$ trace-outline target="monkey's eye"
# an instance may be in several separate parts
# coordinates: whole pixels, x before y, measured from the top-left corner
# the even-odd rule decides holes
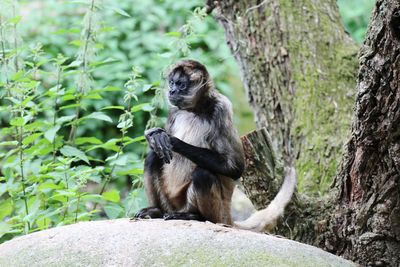
[[[185,81],[179,80],[173,81],[175,80],[170,80],[169,83],[170,87],[173,88],[180,90],[182,90],[186,88],[187,84]]]
[[[184,88],[185,84],[185,82],[179,80],[175,82],[175,85],[179,88],[181,89]]]

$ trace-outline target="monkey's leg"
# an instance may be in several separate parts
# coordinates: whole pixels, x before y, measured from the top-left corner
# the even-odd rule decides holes
[[[188,206],[188,212],[183,212],[169,213],[164,215],[165,220],[166,219],[200,220],[201,221],[207,220],[215,223],[219,223],[223,222],[222,188],[221,182],[217,176],[209,171],[200,167],[196,167],[192,174],[192,183],[187,192]]]
[[[188,199],[191,204],[197,208],[200,213],[205,219],[214,223],[221,223],[223,218],[222,191],[222,185],[220,180],[218,176],[206,169],[197,167],[192,174],[192,185],[190,189],[189,187],[188,194],[189,194]]]
[[[144,185],[147,198],[149,203],[149,207],[141,210],[134,215],[134,218],[163,218],[163,213],[161,207],[160,201],[160,197],[157,190],[158,184],[161,174],[161,170],[163,163],[161,159],[156,155],[154,151],[150,151],[147,156],[145,160],[144,171]]]

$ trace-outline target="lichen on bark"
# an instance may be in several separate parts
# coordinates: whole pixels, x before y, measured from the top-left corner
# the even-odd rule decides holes
[[[323,193],[330,184],[330,180],[334,175],[350,123],[351,104],[354,100],[355,76],[357,63],[355,58],[357,47],[345,33],[340,21],[335,1],[331,0],[318,1],[314,0],[292,1],[281,0],[261,1],[214,1],[215,7],[214,15],[225,29],[227,41],[239,65],[250,103],[255,113],[256,123],[259,128],[266,127],[271,136],[274,147],[278,155],[286,162],[296,157],[296,167],[298,172],[300,192],[306,187],[308,193]]]

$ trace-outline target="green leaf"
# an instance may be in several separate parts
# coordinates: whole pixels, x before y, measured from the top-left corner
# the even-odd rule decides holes
[[[87,150],[88,151],[90,151],[98,148],[102,148],[106,150],[110,150],[116,152],[117,152],[121,149],[120,148],[116,143],[117,142],[116,139],[112,139],[103,144],[94,146]]]
[[[17,71],[19,72],[14,73],[11,77],[12,80],[15,81],[21,81],[21,80],[24,76],[25,72],[22,70]]]
[[[117,158],[118,158],[119,154],[118,152],[114,154],[108,157],[107,157],[105,161],[109,161],[114,160]]]
[[[89,99],[98,100],[103,99],[101,95],[97,93],[93,93],[86,95],[83,97],[81,98],[84,99]]]
[[[3,141],[5,142],[0,142],[0,146],[16,146],[18,145],[18,141]]]
[[[142,89],[143,92],[145,92],[151,89],[153,86],[152,84],[145,84]]]
[[[133,168],[135,169],[126,170],[117,172],[116,174],[119,176],[132,175],[141,175],[145,172],[143,172],[143,169],[138,168]]]
[[[52,221],[48,218],[47,214],[42,216],[37,217],[36,221],[35,221],[37,225],[40,230],[47,229],[50,225]]]
[[[101,112],[94,112],[84,118],[90,118],[94,119],[101,120],[105,121],[113,123],[111,122],[113,122],[111,118],[107,115]]]
[[[120,200],[120,192],[118,190],[114,189],[113,190],[105,192],[102,194],[103,198],[108,201],[115,202],[119,202]]]
[[[38,138],[42,135],[44,134],[42,133],[34,133],[36,134],[32,134],[26,137],[22,140],[22,144],[24,145],[28,145],[35,141]]]
[[[74,104],[72,104],[60,107],[60,110],[68,109],[73,108],[79,107],[81,105],[76,103]]]
[[[82,44],[83,43],[79,40],[74,40],[69,43],[78,47],[80,47]]]
[[[85,153],[82,151],[74,147],[68,146],[67,145],[60,149],[60,151],[64,156],[69,157],[76,157],[84,161],[89,164],[89,161]]]
[[[99,145],[102,144],[102,141],[95,137],[80,137],[76,139],[75,142],[78,145],[89,143],[91,144],[95,144]]]
[[[0,203],[0,220],[2,220],[7,216],[8,216],[12,213],[13,209],[13,203],[11,198],[7,198],[9,199],[3,200]]]
[[[44,136],[49,142],[53,143],[54,139],[56,135],[56,134],[61,127],[59,126],[61,125],[56,125],[45,132]]]
[[[145,136],[143,135],[138,137],[131,139],[133,138],[126,138],[128,141],[127,140],[124,144],[124,146],[126,146],[132,143],[139,142],[146,140]]]
[[[119,8],[114,6],[109,6],[111,9],[112,10],[117,13],[123,16],[127,17],[131,17],[127,12],[122,9]]]
[[[96,203],[102,202],[103,198],[101,195],[97,194],[87,194],[83,196],[82,195],[81,200],[83,201],[98,202]]]
[[[134,113],[140,110],[146,111],[150,111],[154,109],[154,107],[149,103],[143,103],[136,105],[131,108],[131,112]]]
[[[38,191],[44,191],[44,192],[55,189],[61,189],[63,188],[62,185],[58,185],[51,182],[44,182],[46,183],[41,183],[38,187]]]
[[[102,61],[98,61],[92,62],[88,65],[91,67],[97,67],[113,64],[118,62],[120,61],[115,59],[109,58],[107,59]]]
[[[165,34],[166,36],[175,37],[181,37],[182,33],[181,35],[181,32],[171,31],[173,32],[168,32]]]
[[[25,122],[24,118],[20,117],[16,117],[18,118],[14,118],[10,121],[10,125],[19,127],[24,125],[25,123]]]
[[[106,87],[105,88],[92,90],[92,92],[109,92],[118,91],[122,91],[122,89],[118,87],[110,86]]]
[[[17,23],[21,20],[22,16],[17,16],[15,17],[10,19],[9,22],[12,24],[19,24]]]
[[[101,110],[116,109],[120,110],[124,110],[124,106],[105,106],[107,107],[103,107]]]
[[[32,96],[29,97],[25,98],[23,102],[22,100],[21,106],[26,107],[27,104],[33,99],[35,98]]]
[[[152,105],[148,104],[149,105],[144,105],[142,108],[143,111],[149,112],[155,109],[154,108]]]
[[[75,99],[75,95],[71,94],[66,94],[64,95],[60,98],[64,101],[74,100]]]
[[[0,238],[4,235],[6,234],[12,229],[10,225],[5,222],[0,221]]]
[[[109,219],[115,219],[122,216],[124,212],[123,208],[120,206],[116,204],[111,203],[108,205],[104,206],[104,210],[106,214]]]
[[[65,116],[58,118],[56,122],[59,124],[63,124],[63,123],[72,121],[76,116],[74,115],[68,115],[70,116]]]

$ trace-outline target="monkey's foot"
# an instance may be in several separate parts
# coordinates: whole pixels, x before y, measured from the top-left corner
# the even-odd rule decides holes
[[[149,208],[145,208],[137,212],[134,216],[135,219],[144,219],[159,218],[163,218],[163,215],[160,209],[155,207],[147,207]]]
[[[168,213],[164,214],[164,220],[190,220],[205,221],[205,219],[201,215],[197,213],[179,212],[175,212],[171,213]]]

